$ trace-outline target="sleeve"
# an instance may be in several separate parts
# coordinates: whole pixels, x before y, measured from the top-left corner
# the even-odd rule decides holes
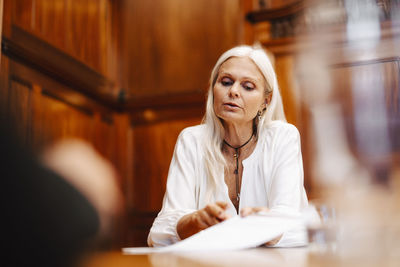
[[[301,149],[300,136],[297,128],[289,124],[277,133],[279,134],[275,137],[273,168],[268,200],[270,209],[281,213],[287,214],[301,218],[301,213],[308,203],[303,183],[304,179]],[[282,237],[276,246],[281,247],[286,247],[301,246],[307,244],[307,239],[306,232],[304,227],[300,227],[284,233]]]
[[[166,191],[163,201],[162,209],[156,218],[153,224],[148,237],[148,245],[156,247],[169,245],[175,243],[180,240],[176,230],[176,226],[181,217],[197,210],[197,204],[195,195],[196,185],[196,166],[197,162],[196,145],[195,137],[184,129],[179,136],[175,148],[168,175]]]

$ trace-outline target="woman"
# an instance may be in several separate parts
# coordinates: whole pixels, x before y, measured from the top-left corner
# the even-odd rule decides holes
[[[225,52],[216,63],[211,76],[205,117],[202,124],[184,129],[178,138],[168,176],[167,187],[162,209],[155,220],[148,238],[148,246],[162,246],[169,245],[238,214],[245,216],[254,212],[274,210],[281,212],[298,213],[307,206],[307,199],[303,184],[303,172],[299,133],[294,126],[286,123],[276,77],[272,66],[264,51],[247,46],[239,46]],[[270,243],[285,246],[297,245],[304,242],[304,236],[298,231],[287,233]]]

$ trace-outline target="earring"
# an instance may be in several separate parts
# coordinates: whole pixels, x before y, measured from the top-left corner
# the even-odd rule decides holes
[[[257,113],[258,119],[260,121],[262,117],[262,112],[260,109]]]

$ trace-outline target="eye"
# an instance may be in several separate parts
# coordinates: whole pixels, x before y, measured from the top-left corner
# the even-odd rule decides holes
[[[223,77],[220,82],[223,86],[231,86],[233,84],[233,80],[231,78],[227,77]]]
[[[254,84],[250,82],[244,82],[242,85],[242,87],[246,90],[250,91],[255,89],[256,88]]]

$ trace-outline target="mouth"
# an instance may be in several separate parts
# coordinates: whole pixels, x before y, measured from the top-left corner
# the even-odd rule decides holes
[[[240,106],[235,103],[231,102],[226,102],[228,103],[224,103],[224,106],[227,106],[231,108],[240,108]]]

